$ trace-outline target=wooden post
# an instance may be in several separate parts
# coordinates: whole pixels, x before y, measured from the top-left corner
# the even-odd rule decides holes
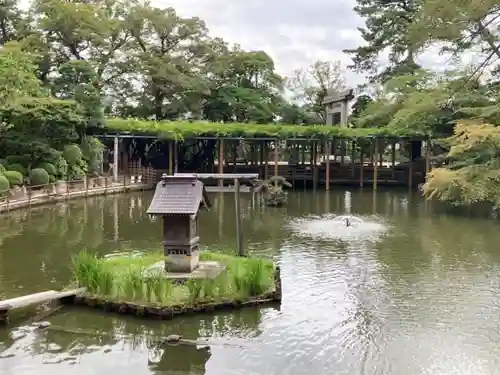
[[[235,178],[234,180],[235,194],[235,200],[236,220],[236,224],[237,244],[238,256],[244,256],[242,229],[240,206],[240,183],[239,179]]]
[[[223,139],[220,139],[219,142],[219,146],[218,165],[218,172],[219,174],[223,174],[224,172],[224,144]],[[219,179],[218,183],[219,187],[223,187],[223,179]]]
[[[238,145],[234,140],[233,142],[232,152],[233,162],[233,173],[237,173],[237,149]]]
[[[332,148],[331,146],[333,157],[334,155],[334,163],[338,162],[337,161],[336,155],[337,143],[335,137],[332,142]]]
[[[431,147],[431,143],[430,139],[427,139],[426,144],[426,167],[425,172],[426,178],[427,180],[427,176],[430,171],[430,161]]]
[[[315,140],[312,145],[312,155],[311,159],[313,175],[313,189],[316,189],[317,187],[317,143]]]
[[[276,178],[279,174],[279,163],[278,165],[279,157],[279,141],[277,138],[275,141],[274,160],[274,175]]]
[[[327,191],[329,190],[330,180],[330,159],[329,161],[330,153],[330,142],[325,142],[325,152],[326,162],[325,181],[325,190]]]
[[[264,164],[264,159],[265,155],[264,151],[265,147],[265,141],[263,141],[260,143],[259,150],[260,155],[259,168],[259,174],[261,177],[264,176],[264,170],[263,172]]]
[[[375,191],[377,190],[378,166],[377,160],[378,150],[378,139],[376,138],[374,142],[374,151],[372,155],[373,155],[375,161],[373,164],[373,190]]]
[[[219,239],[221,240],[223,236],[224,230],[224,193],[221,191],[219,194],[219,205],[218,210],[219,216],[218,214],[219,224],[218,228],[219,230]]]
[[[114,142],[113,161],[113,178],[114,182],[117,182],[118,180],[118,165],[119,161],[118,157],[119,153],[119,140],[117,136],[115,136],[114,138]]]
[[[351,178],[354,179],[355,175],[355,155],[356,143],[353,139],[351,142]]]
[[[364,180],[363,182],[364,176],[364,146],[361,146],[360,149],[360,187],[363,187],[364,185]]]
[[[174,143],[174,151],[175,169],[175,173],[178,173],[178,142],[177,139]]]
[[[168,145],[169,151],[169,159],[168,173],[170,176],[173,175],[173,142],[174,141],[170,140]]]
[[[342,167],[344,164],[345,159],[346,147],[345,141],[346,140],[342,139],[340,141],[341,162]]]
[[[412,149],[413,145],[410,141],[409,143],[410,147],[409,148],[409,170],[408,183],[410,188],[412,188],[413,184],[413,154]]]
[[[267,141],[265,141],[265,150],[264,148],[265,162],[264,179],[267,180],[268,180],[268,170],[269,152],[269,145]]]
[[[397,143],[393,141],[392,146],[391,164],[392,166],[392,179],[395,180],[395,168],[396,150],[396,145]]]
[[[382,142],[382,145],[380,141],[377,141],[377,147],[381,148],[383,150],[377,150],[377,151],[379,155],[379,166],[382,167],[383,165],[383,159],[385,147],[385,142]],[[381,145],[382,147],[379,146]],[[380,151],[382,152],[379,152]]]

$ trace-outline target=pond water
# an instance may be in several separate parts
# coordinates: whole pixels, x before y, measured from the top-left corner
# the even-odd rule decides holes
[[[280,308],[269,307],[205,316],[182,318],[167,322],[147,321],[79,309],[64,310],[48,319],[58,330],[36,333],[23,326],[0,330],[0,373],[21,375],[36,374],[100,374],[110,370],[124,375],[167,374],[262,375],[266,374],[405,375],[459,375],[500,374],[500,231],[496,222],[483,219],[451,216],[436,212],[416,194],[394,191],[373,192],[356,190],[324,192],[290,192],[288,207],[263,209],[249,193],[242,196],[244,244],[250,253],[271,257],[282,266],[283,302]],[[131,248],[144,249],[161,247],[161,227],[145,214],[152,192],[96,198],[0,215],[0,297],[9,297],[66,286],[71,276],[71,256],[83,248],[93,248],[104,254]],[[203,246],[230,248],[235,246],[234,197],[230,194],[214,194],[212,211],[202,213],[200,230]],[[156,347],[155,340],[170,333],[178,333],[189,339],[210,339],[210,347],[182,346]]]

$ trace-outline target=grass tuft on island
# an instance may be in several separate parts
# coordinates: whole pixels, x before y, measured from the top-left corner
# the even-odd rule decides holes
[[[178,284],[160,274],[148,274],[145,270],[154,264],[165,259],[163,253],[159,252],[149,253],[139,256],[133,254],[107,258],[98,257],[93,251],[83,251],[73,258],[73,269],[76,280],[80,286],[87,288],[88,293],[105,299],[109,301],[125,301],[138,304],[160,307],[164,307],[184,305],[193,306],[198,304],[228,300],[245,300],[271,291],[274,285],[275,266],[273,262],[266,259],[238,257],[217,252],[201,251],[199,260],[206,260],[217,261],[226,265],[226,270],[213,279],[192,279],[182,284]]]

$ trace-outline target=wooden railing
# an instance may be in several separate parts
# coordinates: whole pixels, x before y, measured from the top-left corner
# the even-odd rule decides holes
[[[119,176],[115,182],[112,177],[87,177],[81,180],[61,181],[44,185],[40,185],[16,187],[7,191],[0,191],[0,212],[18,208],[81,197],[96,195],[101,195],[148,188],[155,181],[147,180],[142,175],[132,175],[130,176]]]

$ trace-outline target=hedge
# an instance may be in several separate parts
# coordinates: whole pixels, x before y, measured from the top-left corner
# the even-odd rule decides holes
[[[19,186],[23,185],[24,181],[23,180],[23,176],[20,172],[11,170],[6,170],[3,174],[8,180],[10,184],[10,187]]]
[[[8,169],[10,171],[14,171],[18,172],[22,175],[25,175],[26,173],[26,169],[23,165],[19,164],[15,163],[17,164],[10,164],[5,168]]]
[[[48,172],[45,169],[41,168],[36,168],[32,170],[31,169],[30,178],[30,184],[35,186],[46,185],[50,182],[50,176]]]
[[[0,175],[0,196],[3,195],[10,190],[10,185],[9,181],[5,176],[1,175]]]
[[[166,140],[175,140],[190,139],[198,137],[230,137],[253,138],[276,138],[280,139],[301,138],[327,139],[336,138],[400,137],[413,138],[425,138],[426,134],[411,132],[407,129],[381,128],[350,128],[334,126],[316,125],[303,126],[299,125],[260,124],[242,123],[219,123],[203,121],[165,121],[161,122],[135,119],[107,118],[104,131],[113,134],[149,135],[156,136]]]

